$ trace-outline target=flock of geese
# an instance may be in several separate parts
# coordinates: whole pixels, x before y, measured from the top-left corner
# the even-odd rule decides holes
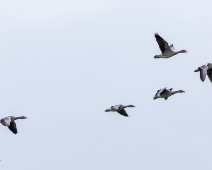
[[[187,51],[186,50],[174,51],[175,50],[173,44],[169,45],[158,33],[155,33],[155,37],[160,49],[162,53],[159,55],[155,55],[154,57],[155,59],[160,58],[169,58],[180,53],[187,53]],[[28,118],[24,116],[18,117],[11,116],[0,119],[0,122],[2,125],[8,127],[10,131],[11,131],[15,134],[17,134],[17,129],[16,125],[15,120],[21,119],[25,119]],[[212,64],[210,63],[208,63],[197,68],[194,72],[200,72],[200,78],[203,82],[206,78],[207,75],[209,79],[212,83]],[[182,90],[173,91],[172,88],[168,89],[167,88],[163,88],[159,90],[158,90],[153,98],[154,100],[159,98],[163,98],[166,100],[171,96],[177,93],[182,93],[186,92]],[[129,117],[126,111],[125,112],[125,108],[130,107],[136,107],[133,105],[120,105],[122,104],[118,105],[112,106],[110,108],[105,110],[105,112],[116,112],[124,116]]]
[[[175,49],[172,43],[170,46],[158,33],[155,33],[155,37],[160,49],[162,53],[159,55],[155,55],[154,57],[155,59],[160,58],[169,58],[180,53],[187,53],[187,51],[186,50],[174,51]],[[207,75],[212,84],[212,64],[210,63],[208,63],[197,68],[194,72],[200,72],[200,78],[203,82],[206,78]],[[183,93],[186,91],[180,90],[173,91],[172,88],[168,89],[167,88],[163,88],[159,90],[158,90],[153,98],[154,100],[159,98],[163,98],[166,100],[171,96],[177,93]],[[120,105],[111,106],[110,109],[106,109],[105,112],[116,112],[124,116],[129,117],[126,111],[125,112],[125,108],[130,107],[136,107],[132,105],[129,105],[125,106],[120,104]]]

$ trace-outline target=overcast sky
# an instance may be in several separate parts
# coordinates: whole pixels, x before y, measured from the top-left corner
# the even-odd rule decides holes
[[[203,84],[200,80],[199,74],[193,72],[197,67],[212,61],[211,46],[212,32],[211,15],[211,1],[191,1],[150,0],[146,1],[134,0],[68,0],[17,0],[13,1],[9,0],[0,3],[0,117],[12,116],[28,116],[27,120],[17,120],[18,135],[14,135],[6,127],[0,126],[1,141],[0,150],[0,168],[10,170],[103,170],[212,170],[212,116],[211,107],[212,85],[207,78]],[[159,33],[165,40],[174,45],[176,50],[187,49],[188,54],[180,54],[168,59],[154,59],[153,56],[161,53],[154,37],[155,32]],[[161,99],[153,100],[156,91],[164,87],[173,88],[173,90],[186,90],[185,94],[177,94],[166,100]],[[117,104],[134,104],[136,108],[127,108],[128,118],[112,112],[103,112],[109,107]]]

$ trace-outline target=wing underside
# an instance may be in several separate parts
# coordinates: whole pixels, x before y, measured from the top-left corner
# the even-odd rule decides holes
[[[124,116],[128,117],[128,115],[126,111],[124,110],[126,109],[122,109],[116,112],[118,112],[118,113]]]
[[[10,124],[11,125],[7,127],[15,134],[17,134],[17,131],[16,124],[13,120]]]

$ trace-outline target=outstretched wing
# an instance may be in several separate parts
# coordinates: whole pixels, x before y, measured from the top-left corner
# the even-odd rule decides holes
[[[160,96],[161,93],[165,90],[167,89],[165,88],[158,90],[155,95],[155,97]]]
[[[208,66],[206,65],[204,65],[198,68],[200,72],[200,78],[203,82],[205,79],[207,74]]]
[[[17,134],[17,132],[16,123],[13,121],[11,121],[10,126],[7,127],[15,134]]]
[[[161,95],[162,95],[166,94],[170,91],[165,88],[160,94]]]
[[[211,83],[212,83],[212,69],[208,69],[207,72],[208,77]]]
[[[116,112],[118,112],[118,113],[124,116],[128,117],[128,115],[125,110],[126,109],[122,109]]]
[[[157,33],[155,33],[155,37],[161,51],[163,53],[166,51],[171,51],[171,50],[167,42]]]
[[[172,43],[169,47],[170,47],[170,49],[174,51],[175,49],[175,48]]]
[[[6,118],[1,119],[1,123],[5,126],[9,126],[12,120],[12,117],[10,116],[8,117],[4,117]]]

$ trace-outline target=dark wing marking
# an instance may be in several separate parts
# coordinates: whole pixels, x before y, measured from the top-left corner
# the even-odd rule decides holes
[[[161,90],[158,90],[155,95],[155,99],[157,97],[160,91]]]
[[[13,121],[11,121],[10,126],[7,127],[15,134],[17,134],[17,132],[16,123]]]
[[[161,95],[168,93],[169,92],[166,88],[164,90],[163,88],[163,92],[162,90],[160,94]]]
[[[161,93],[165,90],[166,90],[166,86],[165,88],[158,90],[155,95],[155,99],[158,95],[159,97]]]
[[[208,77],[212,84],[212,69],[208,69],[207,72]]]
[[[125,110],[126,109],[122,109],[116,112],[118,112],[118,113],[124,116],[128,117],[128,115]]]
[[[164,50],[170,49],[170,48],[167,42],[160,36],[159,35],[158,33],[155,33],[155,37],[161,51],[163,53],[166,51]]]

